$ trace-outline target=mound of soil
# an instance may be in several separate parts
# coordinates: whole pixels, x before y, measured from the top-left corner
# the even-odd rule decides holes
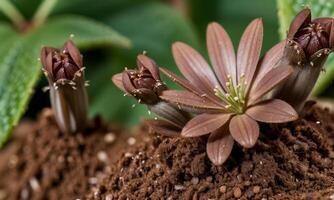
[[[0,154],[0,200],[7,199],[20,199],[24,200],[28,199],[39,200],[37,199],[64,200],[69,199],[73,200],[81,198],[90,188],[97,184],[104,174],[110,171],[110,166],[118,157],[120,148],[127,147],[127,142],[126,134],[121,134],[121,128],[114,125],[106,124],[97,118],[91,122],[87,130],[83,133],[71,134],[71,135],[61,133],[56,125],[50,109],[46,109],[42,113],[37,122],[23,122],[14,132],[14,136],[12,140]]]
[[[228,161],[223,166],[214,166],[208,159],[206,153],[206,137],[189,139],[181,138],[168,138],[157,135],[148,136],[147,130],[143,130],[146,139],[128,149],[116,164],[112,165],[111,170],[104,180],[87,195],[87,199],[102,200],[113,200],[118,199],[122,200],[135,199],[165,199],[169,200],[180,199],[190,200],[207,199],[334,199],[334,115],[327,110],[309,104],[304,108],[305,112],[301,118],[295,122],[278,125],[261,125],[261,137],[254,148],[246,150],[236,144]]]

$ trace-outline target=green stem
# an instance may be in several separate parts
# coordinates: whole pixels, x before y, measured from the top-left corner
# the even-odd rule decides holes
[[[58,0],[44,0],[44,1],[39,7],[33,18],[33,22],[35,27],[37,27],[44,23],[50,14],[56,4]]]
[[[21,27],[25,22],[25,18],[23,16],[10,1],[6,0],[0,0],[0,9],[4,15],[6,15],[12,22],[16,27],[21,28]]]

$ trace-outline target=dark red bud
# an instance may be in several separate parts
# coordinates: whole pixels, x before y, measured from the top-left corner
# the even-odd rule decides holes
[[[61,49],[57,49],[48,47],[44,47],[41,52],[41,61],[44,69],[48,74],[53,81],[56,81],[62,79],[70,80],[74,79],[76,73],[83,67],[81,55],[79,51],[72,41],[67,41]]]
[[[306,26],[299,29],[295,36],[295,41],[301,46],[305,53],[308,58],[321,49],[328,48],[329,48],[329,34],[321,24],[317,23],[312,23],[312,22]]]

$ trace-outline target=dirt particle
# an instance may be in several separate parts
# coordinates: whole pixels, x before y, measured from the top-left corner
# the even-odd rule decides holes
[[[4,190],[0,190],[0,200],[5,200],[7,196],[7,194]]]
[[[174,188],[176,190],[183,190],[184,188],[184,186],[180,185],[175,185]]]
[[[104,151],[99,151],[97,155],[98,160],[102,162],[107,162],[108,160],[108,156],[106,152]]]
[[[253,191],[255,194],[259,193],[261,188],[259,187],[261,186],[255,186],[253,187]]]
[[[191,183],[194,185],[197,185],[199,182],[199,178],[198,177],[194,177],[191,179]]]
[[[227,189],[228,188],[224,185],[220,187],[219,190],[221,193],[225,193]]]
[[[114,142],[116,139],[116,135],[113,133],[107,133],[104,137],[104,141],[109,144]]]
[[[240,198],[242,194],[242,192],[240,188],[239,187],[235,187],[233,190],[233,194],[235,198]]]
[[[39,190],[40,190],[40,185],[36,178],[34,177],[30,179],[29,182],[29,183],[31,187],[35,192]]]
[[[133,145],[136,143],[136,139],[133,137],[129,137],[127,141],[128,145],[132,146]]]

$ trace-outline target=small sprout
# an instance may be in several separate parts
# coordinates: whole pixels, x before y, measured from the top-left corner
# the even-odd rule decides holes
[[[278,53],[280,45],[273,47],[264,57],[259,64],[263,35],[263,27],[261,19],[256,19],[246,29],[241,39],[238,51],[236,56],[230,39],[223,27],[216,23],[209,24],[207,31],[207,43],[209,56],[213,67],[213,71],[201,55],[191,47],[181,42],[176,42],[172,48],[174,58],[179,69],[186,79],[179,77],[165,69],[160,70],[177,83],[188,91],[165,90],[159,98],[171,103],[182,105],[183,108],[200,114],[191,119],[182,129],[181,136],[186,137],[198,137],[203,135],[210,134],[207,144],[207,153],[210,160],[216,165],[220,165],[224,163],[230,154],[235,141],[245,148],[250,148],[254,146],[259,136],[259,126],[257,121],[268,123],[280,123],[292,121],[297,119],[298,115],[294,109],[287,103],[278,99],[266,99],[265,96],[269,91],[288,77],[293,72],[290,66],[275,66],[279,59]]]
[[[275,89],[272,95],[275,98],[281,99],[292,105],[296,110],[300,112],[305,102],[313,88],[326,61],[329,54],[334,49],[334,18],[323,18],[311,19],[311,13],[310,9],[306,8],[299,13],[292,22],[289,29],[287,37],[287,42],[282,52],[280,65],[289,65],[293,67],[293,72],[285,82]]]
[[[43,47],[41,51],[41,61],[44,73],[49,83],[50,98],[56,121],[61,131],[65,133],[72,133],[83,130],[86,126],[88,102],[87,92],[85,87],[86,83],[84,77],[84,68],[81,54],[73,42],[69,39],[60,50],[58,49],[50,47]]]
[[[163,91],[167,90],[167,86],[162,82],[160,77],[159,68],[156,63],[152,59],[145,55],[142,54],[137,56],[137,69],[131,69],[125,68],[124,72],[114,75],[112,78],[113,83],[126,94],[123,96],[131,96],[137,99],[138,103],[148,105],[149,113],[152,112],[163,118],[169,123],[176,127],[180,130],[186,123],[189,119],[189,114],[181,110],[176,106],[163,101],[160,97]],[[156,123],[149,120],[148,119],[147,124],[153,128],[159,128],[159,133],[168,132],[169,134],[169,130],[162,131],[164,127],[158,127]],[[134,103],[132,107],[136,106]],[[164,126],[165,128],[170,127]]]

